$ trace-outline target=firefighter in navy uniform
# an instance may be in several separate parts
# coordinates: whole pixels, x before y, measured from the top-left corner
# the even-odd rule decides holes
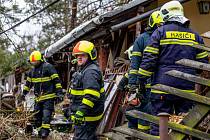
[[[96,48],[95,50],[94,44],[88,41],[79,41],[75,46],[73,49],[72,55],[76,57],[77,59],[78,70],[73,74],[71,82],[70,94],[70,98],[72,102],[70,106],[71,114],[71,119],[75,125],[74,139],[77,140],[97,140],[96,131],[98,125],[99,125],[100,121],[103,116],[105,98],[104,87],[103,76],[96,61],[97,55]]]
[[[145,48],[143,58],[139,70],[140,81],[143,82],[153,74],[152,81],[152,85],[161,84],[167,85],[173,87],[180,89],[186,92],[194,93],[195,91],[194,83],[184,80],[167,75],[165,72],[172,70],[176,70],[194,75],[198,72],[195,69],[181,65],[176,64],[175,62],[181,59],[188,59],[200,61],[206,63],[208,62],[207,57],[208,56],[207,52],[192,47],[192,45],[197,44],[204,44],[203,39],[199,35],[199,34],[193,31],[189,27],[189,21],[184,15],[183,8],[181,4],[177,1],[170,1],[162,6],[160,11],[162,17],[164,21],[164,25],[154,31],[150,39],[148,46]],[[175,112],[176,114],[189,112],[188,110],[193,107],[193,103],[190,101],[180,97],[176,96],[157,90],[151,89],[151,99],[152,111],[153,115],[157,115],[158,113],[165,112],[172,114]],[[159,135],[159,131],[157,125],[152,125],[151,134],[154,135]]]
[[[121,80],[118,85],[118,89],[122,91],[126,90],[126,86],[128,85],[128,73],[127,73],[125,74],[124,74],[123,78]],[[133,45],[129,47],[124,53],[128,55],[129,60],[131,60],[131,58],[133,50]]]
[[[39,51],[35,51],[31,53],[30,58],[30,62],[34,67],[28,74],[25,86],[24,86],[22,98],[24,100],[26,95],[33,86],[34,88],[34,93],[36,97],[35,100],[35,104],[34,111],[38,113],[35,114],[35,126],[38,130],[39,132],[39,136],[46,139],[49,134],[50,130],[50,124],[52,113],[54,110],[54,103],[56,100],[56,103],[60,102],[63,100],[63,96],[61,82],[57,73],[54,67],[50,64],[46,62],[44,62],[41,54]]]
[[[160,12],[158,11],[156,11],[151,14],[149,19],[148,26],[145,32],[139,35],[135,41],[131,58],[131,64],[129,72],[129,91],[132,95],[132,93],[136,93],[136,89],[139,87],[138,70],[140,66],[142,58],[143,52],[149,41],[150,37],[154,30],[158,28],[163,22],[162,17],[161,19]],[[143,99],[140,99],[141,104],[139,108],[139,110],[150,114],[150,104],[149,100],[150,96],[150,89],[151,79],[148,79],[147,82],[143,83],[142,87],[144,88],[141,91],[143,96],[138,95],[138,96]],[[147,133],[150,128],[149,123],[143,120],[139,120],[138,123],[138,129]]]
[[[135,98],[130,101],[129,102],[129,97],[127,94],[125,98],[125,103],[129,105],[126,107],[126,111],[133,110],[138,110],[139,106],[139,102],[140,103],[138,98],[134,97]],[[129,77],[128,78],[128,73],[126,73],[120,81],[118,85],[118,89],[123,92],[124,91],[126,91],[128,85],[128,81]],[[128,120],[128,128],[134,129],[138,129],[138,118],[136,118],[129,116],[126,115],[126,117]],[[133,45],[123,53],[128,54],[128,57],[130,61],[131,59],[133,49]]]

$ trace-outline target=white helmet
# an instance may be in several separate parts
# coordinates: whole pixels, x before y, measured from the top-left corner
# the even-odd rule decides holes
[[[177,17],[181,16],[184,17],[183,6],[181,5],[179,1],[174,0],[169,2],[168,2],[163,5],[160,10],[160,14],[162,17],[164,21],[168,21],[169,19],[173,17]]]
[[[133,50],[133,45],[131,46],[123,53],[128,54],[128,58],[131,60],[131,58]]]

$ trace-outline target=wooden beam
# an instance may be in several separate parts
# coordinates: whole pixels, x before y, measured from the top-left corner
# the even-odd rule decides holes
[[[140,21],[136,23],[136,37],[138,37],[141,32],[141,21]],[[139,5],[137,12],[137,16],[141,15],[144,11],[144,7],[140,6]]]
[[[76,21],[77,15],[77,10],[78,0],[73,0],[72,3],[72,8],[71,6],[72,10],[71,23],[71,29],[74,29]]]
[[[210,80],[208,80],[208,79],[193,75],[182,72],[176,70],[172,70],[167,72],[164,74],[168,74],[168,75],[176,77],[182,79],[197,83],[208,86],[210,86]]]
[[[186,66],[199,69],[203,70],[210,71],[210,64],[203,63],[196,61],[188,59],[182,59],[178,61],[176,61],[176,64],[180,64]]]
[[[203,50],[208,51],[210,52],[210,47],[208,47],[200,44],[198,45],[193,45],[192,47]]]
[[[127,135],[132,136],[136,138],[147,140],[160,140],[160,138],[156,136],[150,135],[143,132],[137,130],[131,129],[124,127],[116,127],[111,130],[116,131]]]
[[[200,131],[196,129],[194,129],[184,125],[171,122],[168,122],[169,128],[171,128],[173,130],[186,134],[193,136],[197,138],[206,139],[206,140],[209,139],[210,135],[210,134],[208,134],[204,132]],[[135,110],[130,110],[132,111],[128,111],[127,114],[128,115],[136,118],[145,120],[151,122],[156,123],[154,124],[159,124],[159,118],[155,116],[147,114],[146,113]]]
[[[204,38],[210,39],[210,31],[208,31],[202,34],[200,35]]]
[[[185,92],[179,89],[172,87],[160,84],[159,84],[152,86],[152,89],[160,90],[174,95],[185,98],[186,99],[187,99],[198,102],[199,103],[203,103],[201,104],[209,105],[210,107],[210,98],[203,96],[193,93],[191,93]]]
[[[123,136],[112,132],[107,132],[109,133],[102,134],[112,140],[125,140],[127,139]]]
[[[207,116],[210,110],[210,108],[207,106],[203,106],[205,105],[197,104],[199,105],[195,105],[195,107],[191,110],[189,112],[187,115],[188,116],[185,116],[181,122],[181,124],[183,124],[190,127],[195,128],[205,117],[206,116]],[[170,134],[171,140],[177,140],[177,139],[181,140],[185,138],[185,135],[184,134],[172,131]],[[210,93],[209,91],[206,95],[206,97],[210,97]]]

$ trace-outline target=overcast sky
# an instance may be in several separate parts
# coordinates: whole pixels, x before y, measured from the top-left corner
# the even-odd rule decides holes
[[[31,35],[35,36],[35,35],[40,33],[41,29],[42,29],[40,25],[34,24],[32,23],[34,23],[33,19],[30,19],[29,22],[25,22],[15,28],[18,32],[19,34],[24,35]],[[29,8],[24,1],[25,0],[13,0],[11,4],[11,2],[6,2],[3,4],[9,7],[11,7],[12,3],[15,4],[19,5],[19,8],[24,10],[25,9]],[[14,41],[16,45],[17,44],[20,42],[20,38],[15,35],[13,35],[11,31],[9,33],[8,31],[10,39]],[[30,16],[30,14],[26,14],[22,13],[20,14],[12,13],[16,16],[20,18],[21,18],[21,20],[25,19],[26,17]],[[5,31],[7,29],[10,27],[6,25],[3,27]],[[13,47],[9,49],[10,50],[14,49],[13,48]],[[16,23],[11,24],[13,25]]]
[[[25,22],[18,27],[17,28],[20,32],[22,34],[31,34],[29,35],[33,34],[32,35],[37,33],[40,32],[41,28],[41,27],[42,26],[33,24],[33,20],[31,19],[30,18],[29,22]],[[17,0],[18,4],[19,4],[20,8],[27,8],[25,3],[24,0]],[[26,15],[25,17],[22,17],[23,20],[25,18],[30,15]]]

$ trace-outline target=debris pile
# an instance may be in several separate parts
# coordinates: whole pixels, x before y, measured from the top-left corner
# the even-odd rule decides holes
[[[169,121],[172,122],[176,123],[180,123],[187,114],[183,114],[185,113],[178,115],[172,115],[169,117]]]
[[[25,128],[26,124],[27,124],[34,114],[32,114],[28,112],[22,112],[20,113],[13,113],[8,115],[2,114],[0,114],[0,140],[9,139],[18,139],[18,137],[23,139],[27,139],[27,137],[23,128]]]

